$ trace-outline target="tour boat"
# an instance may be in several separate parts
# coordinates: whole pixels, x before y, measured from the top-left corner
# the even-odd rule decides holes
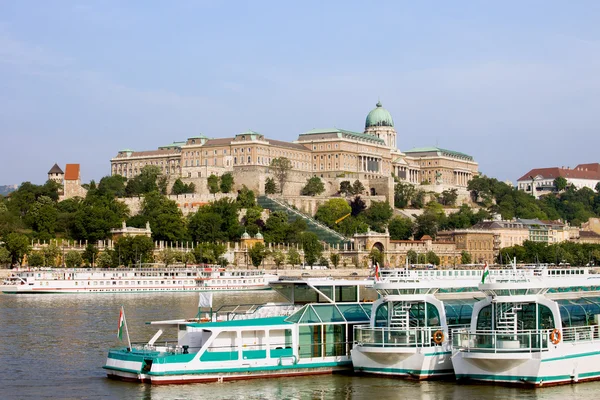
[[[533,274],[523,274],[516,270],[511,276],[496,277],[491,276],[478,286],[486,297],[474,304],[469,328],[455,330],[453,334],[452,361],[457,379],[516,385],[539,386],[563,384],[600,379],[600,336],[599,331],[600,309],[600,275],[592,274],[588,268],[536,269]]]
[[[150,323],[157,326],[158,332],[147,342],[109,350],[105,367],[108,377],[122,380],[158,384],[202,382],[214,382],[258,378],[325,374],[351,370],[350,350],[353,340],[353,327],[357,324],[365,324],[369,319],[372,303],[359,301],[365,297],[361,291],[373,281],[345,281],[322,279],[303,280],[272,283],[272,287],[291,301],[286,305],[269,305],[253,308],[251,313],[216,313],[204,319],[160,321]],[[173,328],[177,334],[176,340],[158,340],[167,328]]]
[[[484,297],[478,289],[484,270],[408,270],[382,271],[380,280],[375,283],[374,287],[379,294],[379,299],[374,303],[369,324],[355,327],[355,342],[351,354],[355,372],[423,380],[428,379],[453,377],[450,334],[452,329],[469,323],[475,296]],[[507,274],[507,270],[492,270],[493,274]]]
[[[11,294],[38,293],[131,293],[164,292],[191,292],[232,290],[236,291],[269,289],[269,283],[278,279],[276,275],[267,273],[262,270],[241,270],[212,267],[187,266],[183,267],[115,268],[100,269],[72,268],[47,268],[14,270],[4,281],[0,288],[3,293]]]

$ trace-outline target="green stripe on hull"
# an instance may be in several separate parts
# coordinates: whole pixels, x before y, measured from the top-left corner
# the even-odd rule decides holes
[[[561,360],[577,358],[595,356],[600,355],[600,351],[596,351],[592,352],[576,354],[575,354],[563,356],[544,359],[541,360],[541,362],[547,362]]]
[[[380,373],[389,374],[408,375],[413,376],[417,375],[418,376],[445,375],[454,375],[454,369],[426,370],[411,369],[389,368],[365,367],[355,368],[353,369],[357,372]]]
[[[519,383],[519,382],[528,384],[541,385],[550,383],[569,382],[573,381],[575,379],[570,375],[565,375],[543,376],[539,377],[533,376],[511,376],[495,375],[473,374],[465,375],[467,374],[457,374],[456,376],[457,380],[473,380],[498,383]],[[600,378],[600,371],[593,372],[578,374],[578,379]]]

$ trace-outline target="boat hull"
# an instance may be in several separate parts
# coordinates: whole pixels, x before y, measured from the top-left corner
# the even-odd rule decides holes
[[[297,361],[295,357],[276,358],[260,360],[244,361],[240,363],[224,362],[200,362],[196,358],[184,363],[171,364],[154,364],[144,372],[144,362],[145,358],[143,354],[137,355],[133,352],[125,355],[123,351],[111,351],[104,367],[108,378],[124,381],[155,384],[178,384],[219,382],[254,379],[300,376],[319,375],[347,372],[351,372],[352,366],[350,361],[346,356],[336,359],[313,362],[308,359]]]
[[[440,347],[406,348],[393,349],[362,346],[356,346],[352,349],[351,356],[355,372],[367,374],[392,376],[401,378],[421,380],[442,379],[448,379],[453,378],[454,374],[451,361],[451,353],[448,349]]]
[[[499,384],[538,387],[577,383],[585,381],[600,380],[600,348],[597,343],[563,344],[551,350],[542,352],[504,354],[455,351],[452,359],[457,381],[475,381]]]

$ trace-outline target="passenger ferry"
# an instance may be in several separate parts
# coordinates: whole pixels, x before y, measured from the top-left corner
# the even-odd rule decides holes
[[[533,275],[515,271],[512,276],[497,277],[491,276],[478,287],[487,297],[474,304],[469,328],[454,330],[453,335],[452,361],[457,379],[516,385],[541,386],[563,384],[600,379],[600,275],[593,274],[586,268],[535,270]]]
[[[21,269],[13,271],[9,277],[5,279],[0,287],[1,292],[9,294],[40,293],[136,293],[159,292],[190,292],[236,290],[256,290],[269,289],[269,283],[278,279],[277,275],[269,274],[262,270],[240,270],[215,267],[188,266],[186,267],[166,267],[89,269],[83,268],[72,269],[60,268]]]
[[[355,327],[355,341],[352,352],[352,359],[355,372],[415,379],[421,380],[428,379],[453,377],[454,373],[451,361],[451,329],[469,324],[476,296],[483,297],[477,288],[482,279],[483,269],[476,270],[408,270],[382,271],[380,280],[373,285],[381,297],[373,304],[373,310],[369,324]],[[493,275],[509,274],[508,270],[491,270]]]
[[[372,302],[361,302],[365,297],[364,290],[374,281],[338,281],[326,278],[272,283],[273,288],[286,297],[290,303],[276,307],[269,305],[254,308],[248,313],[215,312],[211,318],[203,319],[163,321],[151,322],[159,331],[147,342],[109,350],[105,367],[108,377],[120,380],[159,384],[202,382],[214,382],[258,378],[323,374],[352,370],[350,352],[353,340],[353,326],[369,322]],[[176,339],[168,340],[158,339],[169,327],[177,333]]]

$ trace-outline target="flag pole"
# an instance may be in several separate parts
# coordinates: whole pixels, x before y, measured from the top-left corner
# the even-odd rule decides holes
[[[132,349],[130,338],[128,330],[126,317],[125,315],[123,306],[122,306],[125,329],[127,337],[129,347],[129,351],[133,350]]]

